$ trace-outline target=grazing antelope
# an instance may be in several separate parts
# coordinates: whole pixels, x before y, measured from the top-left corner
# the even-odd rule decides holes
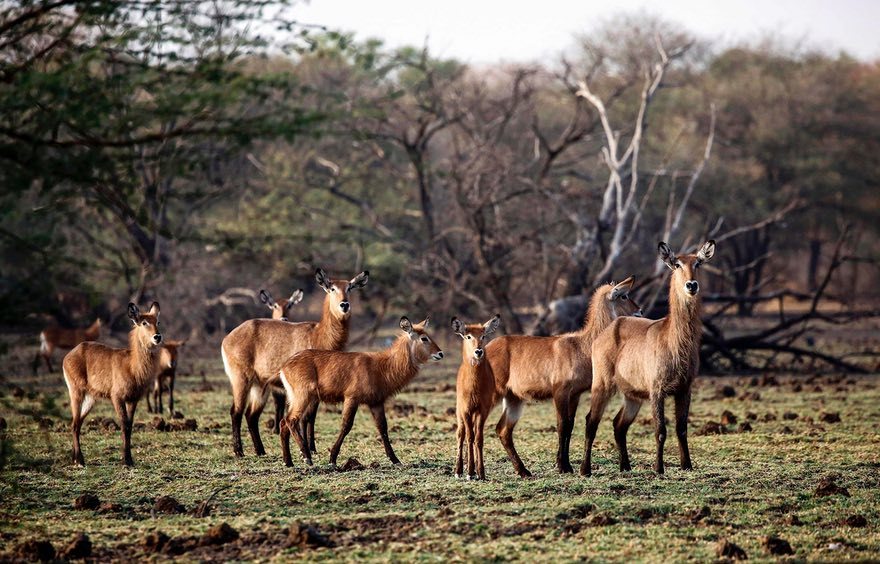
[[[331,350],[343,350],[348,340],[351,310],[349,291],[365,287],[370,274],[365,270],[349,281],[331,280],[320,267],[316,272],[316,281],[326,293],[320,321],[293,323],[279,320],[257,319],[246,321],[229,333],[222,342],[221,351],[225,371],[230,381],[233,399],[230,411],[232,423],[233,451],[236,456],[243,456],[241,437],[241,422],[244,415],[256,455],[264,455],[265,451],[259,432],[259,419],[270,391],[281,387],[278,374],[283,363],[295,353],[308,349]],[[305,421],[311,449],[313,448],[313,418]]]
[[[495,429],[517,473],[522,477],[531,476],[515,449],[513,438],[514,427],[521,416],[524,402],[529,399],[538,400],[553,398],[557,414],[558,449],[556,462],[559,472],[568,473],[573,471],[569,461],[569,446],[580,395],[590,388],[592,378],[591,345],[597,335],[619,316],[640,314],[640,309],[629,296],[634,280],[632,276],[617,284],[603,285],[594,292],[590,301],[584,328],[579,331],[550,337],[525,336],[502,336],[492,341],[486,348],[486,355],[495,379],[496,392],[503,397],[503,412]]]
[[[161,414],[163,412],[162,393],[166,388],[169,393],[169,414],[174,414],[174,387],[179,355],[179,349],[185,345],[186,341],[169,341],[164,342],[160,355],[155,381],[152,392],[147,392],[147,400],[148,412]],[[150,400],[152,394],[154,406],[150,404]]]
[[[274,301],[271,295],[266,290],[261,289],[259,293],[260,299],[272,312],[271,318],[278,320],[289,320],[288,314],[293,307],[295,305],[302,301],[304,294],[303,289],[296,289],[283,305]]]
[[[133,466],[130,444],[134,415],[137,404],[154,380],[156,375],[162,338],[159,328],[159,303],[153,302],[149,311],[143,314],[133,302],[128,304],[128,316],[133,324],[129,337],[129,349],[112,348],[96,342],[85,342],[78,345],[64,357],[62,366],[65,381],[68,387],[72,417],[73,449],[73,463],[84,466],[84,459],[80,447],[80,430],[84,419],[92,408],[97,398],[110,398],[119,418],[123,441],[123,463],[127,466]]]
[[[33,374],[36,375],[40,359],[42,357],[50,373],[54,372],[51,360],[55,348],[71,349],[80,343],[87,341],[97,341],[100,337],[101,321],[98,317],[89,327],[69,329],[60,327],[55,324],[46,327],[40,334],[40,348],[34,358],[32,365]]]
[[[330,464],[335,465],[343,441],[351,429],[359,405],[365,404],[370,408],[387,456],[393,464],[400,464],[390,443],[385,412],[385,401],[397,393],[417,375],[421,365],[429,360],[440,361],[444,354],[425,331],[428,320],[414,326],[407,317],[401,317],[399,325],[404,332],[387,350],[376,352],[347,352],[311,349],[300,352],[285,362],[279,374],[286,393],[288,411],[280,433],[284,464],[292,467],[289,438],[292,432],[300,448],[305,462],[312,465],[311,450],[300,428],[303,417],[312,417],[321,401],[333,404],[343,403],[342,426],[338,437],[330,451]]]
[[[295,305],[302,301],[304,294],[303,289],[298,289],[294,291],[284,304],[277,304],[267,290],[261,289],[259,293],[260,299],[272,312],[271,318],[284,321],[290,321],[289,313]],[[273,391],[273,398],[275,405],[275,416],[273,420],[273,433],[278,435],[280,428],[280,420],[284,416],[285,398],[282,390]]]
[[[480,479],[485,479],[483,456],[483,432],[486,419],[495,402],[495,382],[490,366],[485,360],[483,347],[489,336],[497,330],[501,320],[500,314],[496,314],[493,318],[483,324],[464,325],[458,318],[452,318],[452,330],[462,338],[462,362],[458,370],[456,388],[456,405],[458,449],[454,473],[456,477],[462,477],[465,442],[467,444],[467,467],[469,479],[475,475]]]
[[[619,318],[594,341],[592,351],[594,361],[590,412],[587,417],[585,455],[580,474],[591,475],[591,450],[598,426],[608,402],[615,392],[620,391],[624,395],[623,405],[613,420],[615,441],[619,450],[621,471],[631,470],[626,444],[627,431],[644,401],[651,402],[657,448],[655,472],[664,473],[663,452],[666,435],[664,399],[671,395],[675,400],[676,432],[679,444],[682,470],[692,469],[687,440],[687,427],[692,383],[698,372],[702,324],[700,315],[701,303],[696,272],[701,265],[711,259],[715,251],[715,242],[711,240],[704,244],[696,254],[676,257],[665,242],[659,243],[659,256],[672,271],[669,292],[669,315],[659,320]]]

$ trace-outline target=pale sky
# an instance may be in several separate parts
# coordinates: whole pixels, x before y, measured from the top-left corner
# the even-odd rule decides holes
[[[803,39],[807,45],[835,54],[842,50],[865,60],[880,60],[880,0],[741,0],[724,2],[707,0],[534,0],[529,2],[492,0],[311,0],[294,8],[295,17],[302,22],[325,25],[334,29],[355,32],[357,39],[379,38],[392,47],[404,45],[422,46],[426,41],[435,56],[456,58],[466,63],[523,62],[552,58],[573,45],[574,36],[619,13],[649,13],[679,24],[701,38],[715,41],[722,45],[744,40],[754,40],[771,35],[793,43]]]

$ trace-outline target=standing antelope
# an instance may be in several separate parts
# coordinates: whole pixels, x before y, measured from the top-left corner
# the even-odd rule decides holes
[[[180,348],[185,345],[186,340],[180,341],[169,341],[164,342],[160,355],[155,381],[152,392],[147,391],[147,404],[148,412],[161,414],[163,412],[162,393],[166,388],[169,393],[169,414],[174,414],[174,388]],[[150,400],[152,394],[154,406],[150,404]]]
[[[458,448],[454,473],[456,477],[461,477],[463,473],[464,446],[467,442],[467,467],[469,479],[475,475],[480,479],[485,479],[483,456],[483,432],[486,419],[495,402],[495,381],[488,362],[484,361],[484,343],[491,334],[495,332],[501,322],[500,313],[496,315],[484,324],[465,325],[457,318],[452,318],[452,330],[462,338],[462,362],[458,370],[456,388],[456,407]]]
[[[503,396],[503,413],[495,429],[517,473],[522,477],[531,476],[515,449],[513,438],[514,428],[521,415],[524,401],[553,398],[557,414],[558,449],[556,462],[559,472],[568,473],[573,471],[569,461],[569,446],[580,395],[589,388],[592,380],[591,345],[597,335],[619,316],[640,314],[640,308],[628,297],[635,278],[630,277],[620,283],[601,286],[594,292],[590,301],[584,328],[579,331],[551,337],[523,336],[502,336],[492,341],[486,348],[486,355],[495,379],[497,393]]]
[[[284,304],[277,304],[267,290],[261,289],[259,293],[260,299],[270,310],[272,319],[286,321],[290,320],[289,314],[293,307],[295,305],[302,301],[304,294],[303,289],[298,289],[294,291]],[[280,420],[284,416],[285,398],[282,390],[277,391],[273,390],[273,398],[275,406],[275,416],[273,420],[273,433],[278,435],[280,427]]]
[[[302,301],[304,294],[303,289],[296,289],[283,305],[274,301],[271,295],[266,290],[261,289],[259,293],[260,299],[272,312],[271,318],[278,320],[289,320],[288,314],[294,305]]]
[[[33,374],[36,375],[40,360],[42,356],[50,373],[54,372],[51,361],[52,354],[56,348],[71,349],[80,343],[87,341],[97,341],[100,337],[101,321],[98,317],[89,327],[69,329],[60,327],[56,324],[46,327],[40,334],[40,348],[34,358],[32,365]]]
[[[119,418],[123,441],[123,463],[127,466],[133,466],[130,444],[134,415],[137,404],[155,379],[162,339],[159,329],[159,303],[153,302],[147,314],[142,314],[134,303],[128,303],[128,316],[133,324],[129,337],[129,349],[112,348],[96,342],[85,342],[78,345],[64,357],[62,366],[65,381],[68,387],[72,417],[73,449],[73,460],[75,464],[84,465],[84,460],[80,447],[80,430],[84,419],[92,408],[96,398],[110,398]]]
[[[221,351],[225,371],[230,381],[233,399],[230,411],[232,423],[233,449],[236,456],[243,456],[241,437],[241,422],[244,415],[256,455],[264,455],[265,451],[259,432],[259,418],[265,405],[269,391],[280,387],[279,370],[284,362],[294,354],[305,349],[343,350],[348,340],[351,310],[349,291],[365,287],[370,274],[365,270],[349,281],[331,280],[320,267],[316,272],[316,281],[326,293],[320,321],[293,323],[279,320],[259,319],[245,321],[226,336],[222,342]],[[313,414],[305,430],[313,450]]]
[[[365,404],[370,408],[387,456],[393,464],[400,464],[390,443],[385,412],[385,401],[397,393],[417,375],[421,365],[429,360],[440,361],[444,354],[425,331],[428,320],[413,326],[408,318],[402,316],[399,325],[404,332],[387,350],[376,352],[346,352],[311,349],[300,352],[286,361],[280,371],[281,381],[286,392],[288,409],[286,418],[281,430],[281,444],[285,466],[292,466],[289,438],[292,432],[299,446],[306,464],[311,465],[311,449],[300,428],[302,419],[312,417],[320,401],[334,404],[343,402],[342,426],[338,437],[330,451],[330,464],[335,465],[343,441],[351,429],[359,405]]]
[[[644,401],[651,402],[657,448],[655,472],[664,473],[663,452],[666,435],[664,400],[669,394],[675,399],[676,433],[679,444],[682,470],[692,469],[687,440],[687,427],[692,383],[699,370],[699,351],[702,328],[700,313],[699,283],[696,279],[696,270],[715,254],[715,242],[711,239],[701,247],[697,254],[676,257],[665,242],[658,243],[659,256],[672,271],[669,292],[669,315],[659,320],[621,318],[615,321],[593,344],[593,377],[590,412],[587,417],[585,455],[580,474],[591,475],[591,450],[599,423],[610,398],[619,390],[624,396],[623,405],[613,420],[615,441],[619,450],[621,471],[631,470],[626,444],[627,431]]]

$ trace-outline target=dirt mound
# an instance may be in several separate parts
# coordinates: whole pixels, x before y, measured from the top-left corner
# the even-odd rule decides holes
[[[841,495],[845,497],[850,497],[850,493],[846,487],[840,486],[835,482],[839,477],[835,475],[832,475],[821,478],[813,494],[817,497],[823,497],[835,495]]]
[[[183,420],[177,419],[172,420],[169,424],[169,431],[196,431],[198,428],[197,420],[192,418]]]
[[[738,422],[738,418],[729,410],[725,410],[721,416],[721,424],[726,426],[729,425],[734,425]]]
[[[616,519],[604,513],[600,513],[593,516],[588,521],[590,525],[595,526],[608,526],[613,525],[617,523]]]
[[[819,420],[828,423],[836,423],[841,422],[841,418],[839,412],[822,412],[819,416]]]
[[[848,516],[842,520],[842,524],[850,527],[859,528],[866,527],[868,523],[866,518],[862,515],[854,514]]]
[[[762,538],[762,546],[764,546],[771,555],[792,555],[794,552],[789,542],[778,537],[771,536],[767,536]]]
[[[78,533],[72,540],[59,554],[61,558],[66,560],[83,559],[92,555],[92,544],[90,539],[85,533]]]
[[[18,546],[14,554],[15,558],[25,561],[36,561],[47,562],[55,559],[56,555],[56,551],[51,542],[43,540],[36,540],[32,539],[24,542]]]
[[[239,532],[224,522],[209,529],[201,539],[201,545],[206,546],[224,544],[239,539]]]
[[[716,547],[716,553],[719,558],[729,558],[733,560],[744,560],[748,559],[746,552],[741,547],[726,539],[718,540]]]
[[[173,497],[167,496],[159,496],[156,500],[153,506],[153,511],[157,513],[172,514],[185,513],[185,507],[179,503]]]
[[[726,432],[724,426],[717,422],[711,421],[705,423],[695,434],[699,436],[705,435],[722,434]]]
[[[686,515],[690,522],[695,524],[699,522],[707,517],[711,514],[711,510],[708,506],[704,506],[700,508],[691,511]]]
[[[357,471],[364,470],[366,467],[359,461],[355,458],[348,458],[344,464],[340,467],[340,471],[343,472]]]
[[[168,425],[167,421],[163,418],[159,416],[154,417],[150,424],[150,428],[162,432],[168,431]]]
[[[326,536],[320,533],[315,527],[301,523],[294,523],[288,528],[287,547],[299,546],[297,547],[329,547],[333,545],[332,541]]]
[[[147,553],[160,552],[170,539],[166,534],[160,531],[156,531],[149,534],[141,541],[141,545]]]
[[[96,495],[89,493],[84,493],[75,499],[73,503],[74,509],[81,510],[94,510],[100,508],[100,499]]]

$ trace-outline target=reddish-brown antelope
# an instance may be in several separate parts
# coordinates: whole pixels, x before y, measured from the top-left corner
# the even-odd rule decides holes
[[[283,305],[276,302],[268,291],[261,289],[259,293],[260,299],[270,310],[272,319],[287,321],[291,321],[290,313],[294,305],[302,301],[304,294],[302,289],[295,290]],[[285,400],[283,390],[273,390],[272,394],[275,406],[275,416],[273,420],[273,433],[278,435],[280,420],[284,416]]]
[[[74,464],[85,465],[80,446],[80,432],[83,421],[92,408],[97,398],[110,398],[119,418],[123,442],[123,464],[133,466],[130,444],[134,416],[137,405],[155,379],[162,339],[159,329],[159,303],[153,302],[149,311],[143,314],[133,302],[128,304],[128,316],[133,324],[129,337],[129,349],[117,349],[93,342],[85,342],[78,345],[64,357],[62,366],[65,381],[68,387],[72,417],[73,449]]]
[[[316,281],[326,293],[320,321],[293,323],[279,320],[257,319],[244,322],[227,335],[222,342],[221,352],[225,370],[230,382],[233,399],[230,411],[232,423],[233,449],[236,456],[243,456],[241,437],[241,421],[245,417],[256,455],[264,455],[265,451],[259,432],[259,420],[270,390],[280,389],[279,370],[284,362],[297,352],[308,349],[331,350],[336,351],[344,349],[348,339],[351,310],[349,291],[365,287],[370,275],[366,270],[348,281],[331,280],[320,267],[316,272]],[[313,420],[306,420],[306,424],[310,443],[313,443]]]
[[[466,444],[468,480],[475,476],[479,479],[485,479],[485,473],[483,457],[483,432],[486,419],[496,400],[494,376],[488,363],[484,361],[484,345],[490,335],[496,331],[501,321],[500,313],[496,315],[484,324],[474,324],[466,325],[457,318],[452,318],[452,330],[462,338],[462,362],[457,373],[456,393],[457,435],[458,447],[454,473],[457,478],[463,476],[464,450]]]
[[[282,304],[277,303],[266,290],[261,289],[259,293],[260,299],[270,310],[272,319],[281,320],[290,320],[289,313],[293,306],[302,301],[304,294],[302,289],[295,290],[289,298]]]
[[[89,327],[69,329],[60,327],[55,324],[46,327],[40,334],[40,347],[32,363],[32,371],[35,376],[39,365],[40,357],[44,360],[49,372],[54,372],[51,360],[55,348],[71,349],[80,343],[87,341],[96,341],[100,338],[101,324],[100,318],[97,318]]]
[[[669,292],[669,315],[659,320],[620,318],[593,342],[593,377],[590,412],[587,417],[585,455],[580,474],[591,475],[591,450],[599,423],[610,398],[619,390],[624,396],[623,405],[613,420],[615,442],[619,450],[621,471],[631,470],[626,444],[627,431],[644,401],[651,403],[657,450],[655,469],[657,473],[664,473],[663,452],[666,435],[664,399],[672,395],[675,403],[675,427],[680,449],[681,467],[686,470],[692,469],[687,440],[687,429],[692,383],[698,372],[702,324],[700,315],[701,303],[696,272],[701,265],[713,257],[716,243],[710,239],[695,254],[676,257],[665,242],[659,243],[659,256],[672,271]]]
[[[312,465],[311,449],[301,429],[302,418],[312,418],[320,402],[343,403],[342,427],[336,441],[330,451],[330,464],[335,465],[343,441],[351,429],[359,405],[365,404],[370,408],[387,456],[394,465],[400,463],[391,446],[385,412],[385,401],[396,394],[417,375],[421,366],[429,360],[440,361],[444,354],[425,331],[428,320],[414,326],[407,317],[401,317],[399,324],[404,333],[387,350],[376,352],[344,352],[312,349],[300,352],[285,362],[279,374],[286,393],[288,411],[280,433],[284,463],[292,467],[289,436],[294,435],[307,465]]]
[[[584,328],[579,331],[551,337],[521,336],[502,336],[492,341],[486,348],[486,355],[495,379],[497,393],[503,397],[503,413],[496,427],[496,431],[517,473],[522,477],[531,476],[515,449],[513,438],[514,428],[522,413],[523,403],[527,400],[540,400],[553,398],[557,414],[558,449],[556,462],[559,472],[568,473],[573,471],[569,461],[569,446],[580,395],[590,387],[592,377],[591,346],[597,335],[619,316],[640,314],[640,308],[628,297],[635,278],[631,277],[619,283],[601,286],[594,293],[590,301]]]
[[[186,341],[173,341],[169,340],[164,342],[160,355],[155,382],[152,391],[147,391],[147,404],[148,412],[162,414],[163,410],[162,395],[163,391],[167,389],[169,393],[169,414],[174,414],[174,388],[179,355],[179,349],[185,345]],[[153,405],[150,400],[152,395]]]

